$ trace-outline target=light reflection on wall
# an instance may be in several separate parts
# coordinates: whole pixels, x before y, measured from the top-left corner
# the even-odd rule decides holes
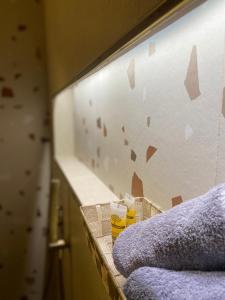
[[[126,191],[138,196],[144,195],[152,199],[164,208],[169,208],[173,204],[201,194],[217,183],[225,180],[225,168],[221,167],[225,160],[225,122],[222,110],[224,79],[224,39],[225,33],[224,14],[225,2],[217,0],[209,0],[194,10],[137,46],[102,69],[81,81],[73,88],[76,149],[76,155],[96,173],[118,196],[122,196]]]

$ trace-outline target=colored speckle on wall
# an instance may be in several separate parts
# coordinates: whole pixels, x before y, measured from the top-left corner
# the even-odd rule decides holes
[[[147,149],[146,154],[146,162],[148,162],[150,158],[154,155],[157,150],[157,148],[154,148],[156,147],[150,145]]]
[[[132,150],[131,151],[131,159],[132,161],[136,161],[137,156],[135,152]]]
[[[40,138],[40,140],[42,144],[49,143],[50,142],[50,138],[48,137],[44,137],[44,136]]]
[[[36,138],[35,134],[34,133],[30,133],[28,136],[30,140],[34,141]]]
[[[22,74],[20,73],[15,73],[14,78],[16,80],[20,78],[21,78]]]
[[[8,216],[12,216],[13,212],[12,214],[12,211],[8,210],[7,209],[5,213],[7,217]]]
[[[131,194],[135,197],[144,197],[143,187],[143,183],[140,177],[135,173],[134,173],[132,177],[131,192]]]
[[[25,295],[21,297],[20,300],[29,300],[29,298]]]
[[[18,30],[18,31],[22,32],[27,30],[27,25],[23,24],[19,24],[17,28]]]
[[[13,88],[7,87],[2,87],[1,93],[2,97],[9,98],[13,98],[14,97],[14,93],[12,89]]]
[[[38,86],[34,86],[33,88],[33,92],[36,93],[40,90],[40,87]]]
[[[25,173],[26,176],[30,176],[31,174],[31,170],[26,170]]]
[[[14,35],[12,35],[11,38],[12,41],[15,42],[17,41],[17,37]]]
[[[150,127],[151,117],[149,116],[147,116],[147,127]]]
[[[131,89],[134,89],[135,87],[135,61],[136,60],[132,59],[129,64],[127,71],[127,73],[129,84]]]
[[[97,128],[101,129],[102,125],[101,122],[101,118],[98,118],[96,122],[97,122]]]
[[[93,158],[91,161],[91,165],[94,170],[95,167],[95,160]]]
[[[151,43],[149,45],[149,56],[151,56],[155,53],[156,49],[155,48],[155,44]]]
[[[28,226],[26,229],[27,234],[28,233],[31,233],[33,230],[32,226]]]
[[[110,183],[109,186],[108,186],[111,191],[114,192],[114,188]]]
[[[100,147],[97,147],[97,157],[100,158],[101,154]]]
[[[188,67],[186,77],[184,83],[185,86],[188,94],[191,100],[195,100],[196,98],[200,96],[199,80],[198,71],[197,52],[197,47],[195,46],[193,46],[191,53],[190,61]]]
[[[180,196],[173,197],[171,201],[172,201],[172,207],[173,207],[182,203],[183,201],[182,197],[179,195]]]
[[[36,217],[41,217],[41,211],[42,210],[38,209],[36,211]]]
[[[23,190],[19,190],[19,195],[23,197],[24,195],[25,197],[25,191]]]
[[[103,130],[103,136],[106,137],[107,137],[107,130],[106,125],[104,125]]]

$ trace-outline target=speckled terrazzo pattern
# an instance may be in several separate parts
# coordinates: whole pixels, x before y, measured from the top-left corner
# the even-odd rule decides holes
[[[167,209],[180,203],[204,193],[210,188],[217,184],[225,181],[225,148],[224,87],[225,83],[224,74],[224,44],[225,36],[224,11],[225,1],[209,0],[160,32],[154,35],[101,70],[74,85],[73,90],[74,101],[76,153],[80,160],[90,167],[116,195],[121,196],[128,192],[136,196],[145,196],[154,200],[163,209]]]
[[[40,1],[30,0],[9,0],[1,2],[0,16],[1,22],[0,34],[1,40],[0,53],[1,57],[0,64],[0,190],[1,194],[0,203],[0,299],[19,300],[41,300],[44,274],[46,236],[47,232],[46,222],[47,218],[47,206],[49,194],[49,112],[47,107],[46,76],[44,58],[44,40],[42,20],[42,9]]]

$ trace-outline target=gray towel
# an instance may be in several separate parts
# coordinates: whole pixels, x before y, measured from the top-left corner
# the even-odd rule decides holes
[[[225,272],[211,272],[189,271],[174,271],[162,269],[146,267],[143,267],[133,272],[129,277],[124,287],[124,292],[128,300],[225,300]]]
[[[166,212],[155,216],[150,219],[140,222],[129,227],[117,237],[113,250],[113,256],[116,267],[127,278],[130,273],[140,267],[147,266],[178,270],[225,270],[225,184],[221,184],[203,195],[183,203],[171,209]]]

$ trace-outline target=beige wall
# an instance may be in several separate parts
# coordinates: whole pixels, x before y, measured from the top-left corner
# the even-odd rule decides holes
[[[0,299],[15,300],[41,300],[44,274],[46,236],[47,210],[49,187],[49,114],[47,102],[46,73],[44,58],[44,39],[42,11],[40,1],[22,0],[1,1],[0,18],[1,22],[0,33],[1,40],[0,45],[0,150],[0,287]]]
[[[154,9],[161,3],[166,2],[163,0],[153,0],[149,1],[143,0],[87,0],[67,0],[63,1],[59,0],[45,0],[45,7],[46,32],[47,40],[48,66],[50,87],[51,95],[66,85],[85,67],[100,56],[105,51],[136,25],[142,21],[150,11]]]

